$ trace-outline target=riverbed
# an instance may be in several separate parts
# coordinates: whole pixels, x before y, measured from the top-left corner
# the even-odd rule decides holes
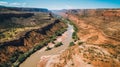
[[[52,48],[51,50],[45,51],[46,47],[46,46],[39,50],[34,53],[29,57],[21,64],[20,63],[20,67],[37,67],[37,64],[42,56],[53,55],[59,54],[60,52],[65,50],[69,45],[70,42],[73,41],[72,36],[73,31],[74,33],[73,26],[69,24],[68,25],[67,31],[62,34],[61,36],[57,37],[55,41],[53,42],[61,42],[64,44],[62,45],[61,46]],[[54,46],[54,44],[50,43],[47,44],[50,45],[50,44]]]

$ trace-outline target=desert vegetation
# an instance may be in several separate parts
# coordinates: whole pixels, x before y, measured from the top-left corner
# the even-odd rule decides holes
[[[63,42],[58,42],[54,47],[58,47],[64,44],[61,43]]]
[[[74,42],[70,42],[69,46],[74,46],[75,45]]]

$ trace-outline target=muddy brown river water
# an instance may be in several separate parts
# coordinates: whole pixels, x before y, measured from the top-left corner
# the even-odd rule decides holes
[[[21,64],[20,63],[20,67],[37,67],[37,64],[42,56],[53,55],[59,54],[60,52],[64,50],[68,47],[70,42],[73,41],[72,36],[73,31],[74,33],[73,26],[69,24],[68,25],[67,31],[62,34],[62,36],[57,37],[55,42],[58,42],[56,41],[60,42],[60,41],[64,44],[56,48],[52,48],[51,50],[45,51],[46,47],[43,47],[43,48],[39,50],[34,53],[29,57]],[[49,45],[49,44],[48,43],[48,45]]]

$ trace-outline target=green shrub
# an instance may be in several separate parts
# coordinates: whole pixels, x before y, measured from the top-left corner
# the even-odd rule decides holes
[[[67,19],[68,20],[70,25],[73,25],[75,31],[76,31],[77,33],[78,29],[76,26],[71,20]]]
[[[72,38],[75,39],[76,37],[76,33],[74,31],[72,34]]]
[[[6,63],[2,64],[1,62],[0,67],[8,67],[10,66]]]
[[[58,36],[61,36],[61,31],[57,31],[54,33]]]
[[[77,33],[78,30],[76,26],[74,26],[74,29]]]
[[[12,55],[9,60],[9,61],[13,63],[14,62],[15,62],[20,55],[24,53],[21,51],[16,50]]]
[[[18,59],[19,62],[23,62],[26,58],[24,54],[22,55],[20,55]]]
[[[34,49],[35,51],[43,47],[42,45],[37,45]]]
[[[11,57],[10,60],[12,63],[16,61],[17,59],[17,57],[15,56],[13,57]]]
[[[62,42],[58,42],[55,46],[55,47],[59,47],[59,46],[63,45]]]
[[[79,45],[83,44],[83,42],[78,42],[78,46]]]
[[[69,46],[74,46],[75,45],[74,42],[70,42]]]
[[[77,36],[76,32],[73,32],[72,37],[74,40],[78,40],[79,38]]]

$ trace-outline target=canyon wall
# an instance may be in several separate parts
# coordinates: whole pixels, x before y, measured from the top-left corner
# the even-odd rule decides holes
[[[66,24],[58,20],[55,20],[54,22],[47,25],[41,28],[32,30],[27,32],[26,33],[25,35],[20,37],[19,39],[7,42],[1,43],[0,50],[0,64],[4,64],[5,62],[10,63],[9,60],[10,62],[10,57],[14,56],[12,55],[19,55],[20,52],[20,54],[22,54],[32,48],[37,45],[39,45],[39,43],[41,43],[46,40],[50,38],[54,33],[55,35],[55,32],[63,28],[67,27]],[[15,54],[16,53],[18,53],[19,54]],[[19,56],[15,56],[17,57]]]
[[[95,9],[97,10],[91,9],[92,10],[87,9],[89,10],[70,10],[63,15],[65,16],[70,20],[74,22],[79,29],[78,36],[84,41],[85,41],[89,43],[98,44],[120,44],[119,39],[120,34],[118,32],[120,31],[119,27],[120,28],[118,25],[119,25],[120,20],[118,18],[120,14],[120,13],[119,9],[114,10],[110,9],[102,10],[104,9],[99,10]]]

